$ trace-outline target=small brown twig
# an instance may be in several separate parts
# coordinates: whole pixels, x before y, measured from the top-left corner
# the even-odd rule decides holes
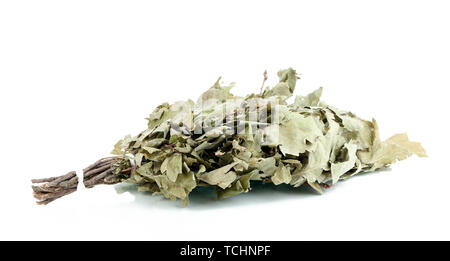
[[[319,185],[323,188],[328,189],[332,187],[332,186],[326,183],[320,183]]]
[[[265,70],[263,74],[264,78],[260,89],[260,92],[259,96],[262,96],[264,89],[265,82],[266,82],[268,78],[267,74],[267,70]]]

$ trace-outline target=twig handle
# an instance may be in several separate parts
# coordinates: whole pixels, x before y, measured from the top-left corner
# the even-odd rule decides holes
[[[134,170],[129,159],[114,156],[116,157],[109,157],[100,159],[83,170],[83,183],[86,188],[91,188],[100,184],[117,184],[130,177],[132,171]],[[37,200],[37,204],[45,205],[59,198],[77,191],[78,182],[78,178],[75,171],[72,171],[64,175],[57,177],[30,180],[32,183],[33,195]]]

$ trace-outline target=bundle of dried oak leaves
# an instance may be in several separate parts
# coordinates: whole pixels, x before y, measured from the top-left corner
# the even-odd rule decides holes
[[[292,103],[287,102],[294,92],[298,76],[295,70],[289,69],[278,71],[279,83],[272,87],[262,88],[260,94],[251,94],[245,97],[235,96],[229,92],[233,85],[221,86],[220,79],[195,102],[189,100],[171,104],[165,103],[158,106],[148,118],[148,128],[136,136],[128,136],[118,142],[112,152],[115,156],[101,159],[85,169],[83,175],[83,184],[89,188],[99,184],[114,184],[122,182],[135,183],[139,191],[150,191],[174,200],[179,199],[187,206],[189,193],[199,186],[213,186],[219,199],[250,191],[252,181],[271,182],[277,185],[285,183],[297,187],[307,184],[322,194],[322,188],[362,172],[374,171],[415,154],[422,157],[427,155],[419,143],[409,141],[406,134],[397,134],[385,141],[380,141],[376,120],[366,121],[349,112],[339,110],[320,101],[322,87],[307,96],[296,96]],[[58,198],[76,191],[79,179],[74,171],[60,177],[32,180],[34,195],[40,204],[46,204]],[[263,86],[267,77],[265,72]]]

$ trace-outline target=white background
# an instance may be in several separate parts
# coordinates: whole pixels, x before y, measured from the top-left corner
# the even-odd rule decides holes
[[[448,109],[450,81],[450,6],[448,1],[145,1],[15,1],[0,1],[0,130],[1,134],[0,239],[5,240],[257,240],[413,240],[450,239],[450,194]],[[221,75],[226,82],[237,81],[234,93],[241,95],[259,90],[264,69],[268,69],[270,86],[277,81],[276,71],[290,66],[302,75],[295,94],[306,94],[320,86],[324,87],[323,99],[329,104],[352,111],[366,119],[377,118],[383,139],[406,130],[412,140],[420,141],[427,150],[429,158],[414,157],[392,166],[392,170],[362,175],[340,183],[320,196],[308,189],[291,189],[286,187],[258,186],[250,193],[216,202],[213,192],[193,194],[189,208],[159,197],[130,191],[118,194],[112,185],[77,192],[46,206],[35,206],[29,179],[59,175],[85,167],[100,157],[108,155],[116,141],[127,134],[136,134],[147,127],[144,118],[161,102],[195,99]]]

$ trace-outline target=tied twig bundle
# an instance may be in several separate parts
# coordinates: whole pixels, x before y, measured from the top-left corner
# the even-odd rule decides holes
[[[116,184],[129,177],[133,168],[129,159],[114,156],[100,159],[83,170],[83,183],[86,188],[91,188],[97,185],[102,184]]]
[[[104,184],[116,184],[121,182],[124,180],[129,178],[133,169],[130,160],[123,157],[113,156],[115,157],[108,157],[100,159],[83,170],[83,183],[86,188],[91,188],[97,185]],[[33,195],[38,200],[36,204],[45,205],[59,198],[72,193],[76,191],[79,182],[75,171],[72,171],[62,176],[40,179],[33,179],[32,182]]]
[[[37,203],[44,205],[49,203],[59,198],[72,193],[77,190],[78,182],[78,178],[75,171],[72,171],[62,176],[40,179],[33,179],[32,183],[37,185],[32,185],[33,193],[34,197],[38,200]]]

